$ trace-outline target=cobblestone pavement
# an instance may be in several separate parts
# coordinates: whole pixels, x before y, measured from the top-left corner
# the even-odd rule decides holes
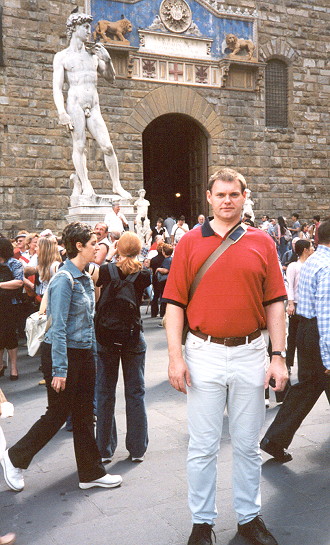
[[[187,507],[185,465],[187,441],[185,397],[171,388],[167,381],[167,356],[164,330],[158,327],[158,319],[145,318],[145,331],[148,344],[146,377],[150,443],[145,460],[142,464],[133,464],[128,460],[125,448],[125,418],[122,382],[118,385],[117,412],[119,443],[112,463],[107,467],[110,472],[123,474],[123,485],[117,489],[92,489],[85,491],[79,490],[71,434],[62,429],[55,437],[35,458],[25,474],[25,490],[18,494],[7,489],[0,469],[0,533],[16,531],[18,545],[185,545],[191,530],[190,515]],[[329,545],[329,509],[330,505],[329,486],[329,417],[330,411],[326,398],[323,394],[298,432],[292,444],[293,461],[283,466],[277,464],[265,453],[262,475],[263,517],[281,545]],[[19,350],[19,382],[9,382],[8,375],[0,379],[0,386],[15,405],[15,417],[1,422],[9,445],[13,444],[44,411],[46,400],[45,387],[37,385],[42,376],[38,370],[39,359],[26,356],[26,347]],[[231,495],[231,453],[227,417],[225,421],[218,476],[218,504],[219,516],[214,529],[217,537],[217,545],[244,545],[244,540],[236,535],[236,524]],[[271,405],[267,412],[264,430],[276,414],[277,406],[271,393]]]

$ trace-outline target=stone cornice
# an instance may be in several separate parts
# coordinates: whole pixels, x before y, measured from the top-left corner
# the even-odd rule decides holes
[[[234,7],[225,5],[217,0],[194,0],[200,4],[213,13],[218,16],[234,17],[236,18],[249,19],[253,18],[254,19],[258,17],[258,13],[256,9],[250,9],[246,8]],[[115,2],[117,1],[123,3],[131,4],[135,4],[143,0],[112,0]],[[86,13],[91,13],[91,0],[85,0],[85,9]]]
[[[258,13],[256,9],[255,10],[246,8],[245,9],[238,7],[226,6],[222,3],[217,0],[194,0],[203,6],[214,14],[218,16],[222,16],[238,18],[246,19],[246,18],[250,19],[254,19],[258,17]]]

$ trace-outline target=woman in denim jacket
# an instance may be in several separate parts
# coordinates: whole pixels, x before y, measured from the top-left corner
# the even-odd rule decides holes
[[[95,375],[94,352],[95,347],[93,321],[94,307],[94,287],[89,274],[84,271],[86,264],[94,260],[97,249],[97,239],[90,226],[77,222],[68,225],[63,231],[63,242],[66,248],[68,258],[62,268],[53,278],[49,286],[47,315],[51,318],[51,324],[42,347],[42,363],[48,394],[48,408],[45,414],[36,422],[25,436],[6,452],[2,461],[6,483],[12,490],[21,491],[24,487],[22,470],[27,468],[35,454],[41,450],[63,425],[69,413],[72,412],[74,446],[79,478],[79,487],[83,489],[98,486],[107,488],[119,486],[122,481],[121,476],[106,474],[94,437],[93,414],[93,402]]]

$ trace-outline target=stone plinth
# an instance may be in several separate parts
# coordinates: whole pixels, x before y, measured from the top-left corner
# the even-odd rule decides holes
[[[130,230],[134,231],[134,222],[135,216],[134,207],[130,200],[122,199],[117,195],[97,195],[95,194],[90,197],[82,196],[71,196],[70,203],[71,205],[68,209],[69,213],[65,216],[66,222],[80,221],[93,226],[98,222],[104,221],[105,216],[109,211],[113,202],[119,202],[122,212],[128,221]]]

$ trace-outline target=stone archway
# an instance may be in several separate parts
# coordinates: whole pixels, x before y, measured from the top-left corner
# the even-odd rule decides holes
[[[191,117],[201,125],[208,135],[210,139],[217,139],[222,131],[222,126],[218,116],[211,105],[194,89],[180,85],[165,85],[150,92],[136,104],[133,112],[127,122],[139,132],[142,133],[147,126],[156,118],[166,114],[178,113],[187,115]]]
[[[179,117],[186,130],[188,126],[193,131],[185,152],[189,155],[189,161],[192,166],[188,168],[188,173],[184,193],[189,196],[189,203],[185,203],[181,212],[185,213],[191,222],[196,222],[196,218],[199,213],[208,213],[205,198],[205,191],[208,177],[211,172],[211,166],[217,163],[216,153],[218,140],[223,129],[219,118],[211,104],[194,89],[182,86],[164,85],[153,90],[140,100],[135,107],[127,122],[141,137],[143,141],[143,134],[150,125],[154,123],[172,116],[175,123]],[[158,215],[170,210],[159,210],[155,208],[150,214]],[[170,198],[168,204],[173,213],[178,213]],[[145,149],[143,153],[144,159],[144,171],[146,170]],[[144,182],[146,182],[146,172],[144,172]]]
[[[184,215],[189,226],[193,226],[196,222],[199,214],[207,215],[208,209],[206,198],[206,191],[208,175],[207,155],[208,147],[208,138],[200,126],[189,116],[181,114],[165,114],[152,121],[143,132],[143,169],[144,187],[150,201],[149,217],[153,223],[160,217],[172,215],[177,218]]]

